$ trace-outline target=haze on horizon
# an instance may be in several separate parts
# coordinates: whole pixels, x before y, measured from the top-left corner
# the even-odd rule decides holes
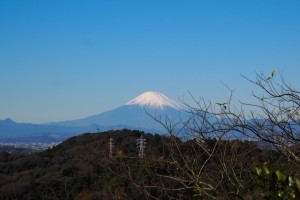
[[[0,120],[9,117],[18,122],[40,123],[81,118],[115,108],[146,91],[159,91],[174,100],[182,99],[189,102],[189,90],[196,98],[202,97],[216,101],[221,101],[227,98],[228,92],[222,83],[225,83],[234,90],[235,99],[251,101],[252,85],[243,78],[241,74],[251,78],[255,77],[255,72],[269,74],[275,69],[277,74],[281,73],[287,82],[297,88],[300,84],[299,74],[300,36],[300,2],[296,0],[288,1],[271,0],[263,1],[173,1],[82,1],[76,0],[68,1],[19,1],[1,0],[0,8]]]

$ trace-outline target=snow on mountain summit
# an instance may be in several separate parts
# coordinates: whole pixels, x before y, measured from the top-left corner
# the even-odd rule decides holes
[[[143,107],[153,108],[158,109],[162,109],[166,107],[170,107],[174,108],[178,110],[182,109],[183,107],[182,105],[168,98],[168,97],[161,93],[157,92],[149,91],[150,92],[146,92],[131,100],[126,103],[125,105],[137,105]]]

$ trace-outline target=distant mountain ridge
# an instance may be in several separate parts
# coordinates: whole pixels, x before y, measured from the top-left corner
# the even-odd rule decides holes
[[[124,129],[122,128],[134,129],[149,132],[161,133],[166,131],[161,124],[158,123],[155,119],[164,121],[166,117],[173,122],[179,120],[186,115],[185,110],[183,105],[169,98],[162,93],[150,91],[151,92],[146,92],[132,99],[125,104],[109,111],[103,112],[99,114],[75,120],[69,120],[44,124],[17,123],[10,119],[0,120],[0,138],[12,138],[28,136],[32,137],[34,135],[45,136],[54,135],[62,140],[71,136],[86,132],[91,132]]]
[[[26,123],[19,123],[15,122],[9,118],[8,118],[4,120],[0,120],[0,140],[12,138],[16,138],[33,137],[33,136],[38,137],[42,137],[44,136],[56,138],[57,140],[61,140],[66,139],[66,138],[75,134],[78,134],[85,131],[88,127],[69,127],[57,125],[38,124]]]
[[[164,95],[160,93],[150,91],[152,92],[146,92],[133,99],[132,99],[125,104],[116,108],[112,110],[108,111],[95,115],[80,119],[51,123],[55,125],[70,126],[92,126],[90,125],[106,127],[124,126],[124,128],[131,127],[138,130],[144,130],[155,129],[158,131],[162,131],[163,127],[154,119],[163,119],[168,116],[169,120],[179,120],[180,116],[185,112],[184,106],[170,99]]]

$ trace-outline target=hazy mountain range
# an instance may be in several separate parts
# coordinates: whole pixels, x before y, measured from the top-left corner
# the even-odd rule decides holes
[[[55,122],[44,124],[18,123],[9,118],[0,121],[0,140],[21,138],[24,140],[28,139],[31,140],[53,140],[60,141],[72,136],[87,132],[92,132],[121,129],[126,128],[158,133],[165,132],[164,127],[153,118],[165,121],[166,117],[170,120],[174,122],[179,120],[187,115],[183,105],[158,92],[145,92],[139,96],[112,110],[95,115],[86,117],[81,119]]]

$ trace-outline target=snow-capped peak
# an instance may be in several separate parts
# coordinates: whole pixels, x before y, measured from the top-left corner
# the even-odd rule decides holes
[[[153,108],[158,109],[162,109],[166,107],[170,107],[174,108],[178,110],[182,109],[183,107],[182,105],[168,98],[168,97],[161,93],[157,92],[149,91],[150,92],[146,92],[131,100],[126,103],[125,105],[137,105],[143,107]]]

